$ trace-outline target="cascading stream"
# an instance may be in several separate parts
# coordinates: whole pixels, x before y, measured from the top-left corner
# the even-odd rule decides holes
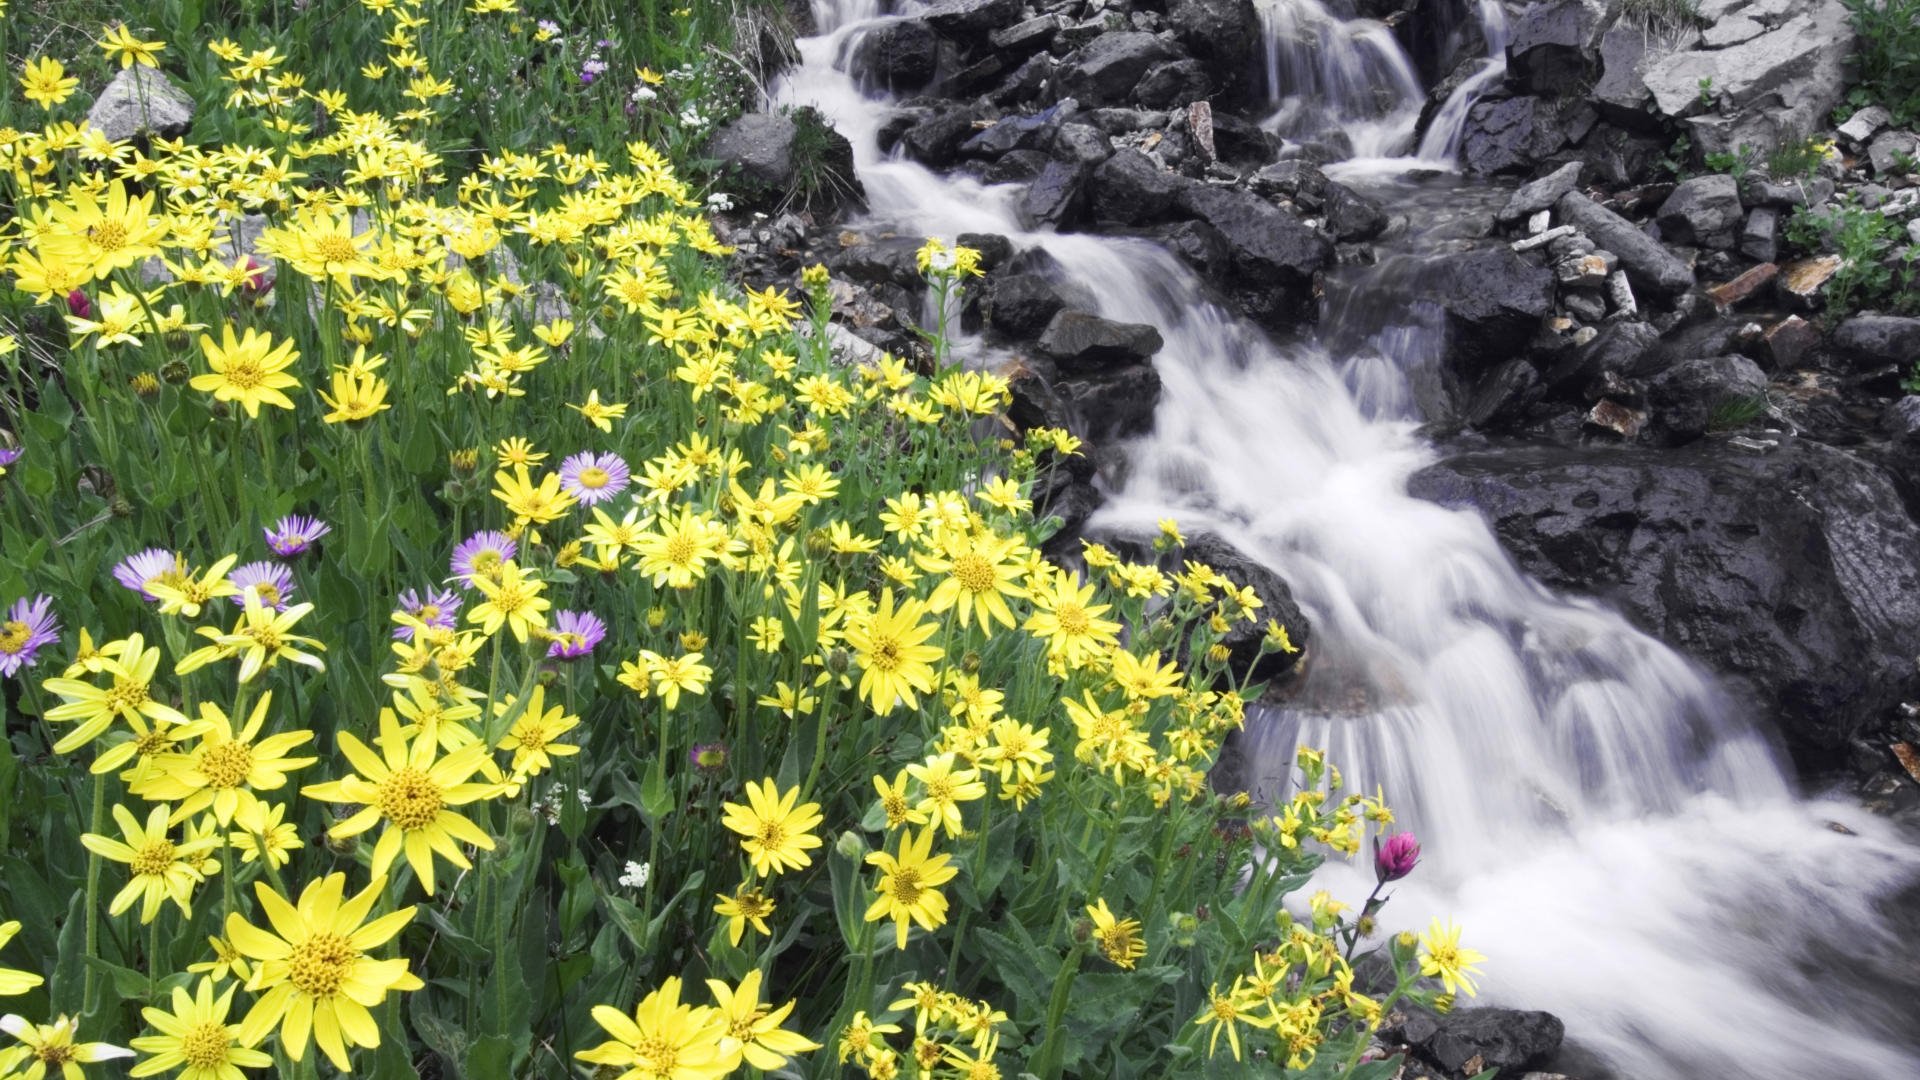
[[[1155,362],[1164,384],[1152,434],[1129,447],[1127,478],[1093,527],[1149,531],[1160,516],[1225,536],[1285,576],[1316,626],[1315,657],[1300,693],[1249,724],[1249,752],[1269,785],[1283,785],[1296,744],[1320,745],[1366,791],[1378,782],[1429,851],[1419,873],[1399,886],[1385,916],[1393,926],[1423,926],[1433,913],[1459,918],[1471,945],[1489,955],[1481,1002],[1546,1009],[1567,1021],[1570,1040],[1634,1080],[1907,1080],[1920,1073],[1920,1049],[1899,1026],[1920,982],[1875,905],[1920,873],[1920,855],[1883,822],[1846,803],[1799,800],[1761,735],[1725,709],[1711,682],[1678,655],[1595,604],[1553,596],[1518,571],[1479,516],[1424,503],[1406,494],[1407,476],[1434,457],[1417,435],[1416,385],[1440,347],[1437,326],[1396,296],[1391,264],[1356,282],[1322,317],[1322,343],[1278,344],[1208,301],[1198,280],[1174,257],[1145,241],[1024,231],[1014,209],[1018,189],[942,177],[875,149],[885,104],[864,97],[834,64],[873,13],[873,0],[815,0],[825,33],[800,43],[802,63],[775,91],[781,103],[817,105],[853,143],[874,219],[902,231],[942,236],[987,230],[1048,251],[1117,320],[1154,323],[1167,342]],[[1329,867],[1324,884],[1355,905],[1373,884],[1366,868]]]

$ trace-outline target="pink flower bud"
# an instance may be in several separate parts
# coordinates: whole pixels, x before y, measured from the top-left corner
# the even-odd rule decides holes
[[[1382,884],[1398,880],[1407,876],[1416,868],[1421,852],[1419,843],[1412,832],[1401,832],[1390,837],[1383,843],[1375,839],[1375,859],[1377,880]]]
[[[66,296],[66,303],[70,313],[74,317],[82,319],[90,319],[92,312],[92,305],[86,294],[81,289],[74,289]]]

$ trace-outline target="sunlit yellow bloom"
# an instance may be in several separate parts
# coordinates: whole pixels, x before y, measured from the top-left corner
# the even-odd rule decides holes
[[[217,346],[210,336],[202,334],[199,341],[212,373],[193,377],[189,383],[195,390],[212,391],[216,400],[239,402],[250,418],[256,418],[262,403],[292,410],[293,402],[281,391],[301,385],[286,369],[299,358],[291,338],[275,346],[271,336],[248,326],[243,337],[236,338],[232,324],[223,325],[223,343]]]
[[[22,994],[44,983],[44,977],[38,974],[15,969],[0,967],[0,996],[14,996]],[[0,923],[0,949],[4,947],[22,929],[22,924],[16,920]]]
[[[1086,906],[1086,911],[1093,924],[1093,938],[1107,959],[1122,969],[1132,969],[1138,959],[1145,955],[1146,946],[1142,937],[1142,925],[1137,919],[1117,920],[1103,898],[1097,898],[1095,902]]]
[[[500,469],[494,473],[495,488],[492,492],[521,523],[544,524],[565,515],[577,503],[574,495],[562,489],[559,473],[545,473],[537,484],[533,482],[524,464],[514,464],[512,473]]]
[[[744,785],[748,804],[723,803],[723,825],[744,837],[740,844],[750,857],[756,874],[765,876],[784,871],[804,868],[812,862],[807,850],[821,846],[821,840],[813,832],[822,822],[818,804],[812,802],[796,805],[800,792],[797,786],[782,795],[770,776],[762,784],[749,781]]]
[[[928,758],[925,763],[906,765],[906,772],[921,783],[922,797],[915,807],[916,811],[927,815],[943,828],[948,836],[958,836],[965,826],[958,803],[980,799],[986,794],[985,785],[980,782],[978,771],[970,768],[954,769],[955,754],[943,753]]]
[[[142,1008],[142,1017],[159,1034],[133,1038],[131,1048],[149,1056],[130,1071],[130,1076],[140,1078],[178,1069],[181,1080],[241,1080],[240,1068],[267,1068],[273,1064],[271,1055],[237,1043],[241,1027],[227,1020],[238,984],[230,985],[216,1000],[213,979],[203,975],[192,995],[183,985],[171,989],[171,1011],[153,1007]]]
[[[728,920],[729,943],[738,948],[748,923],[761,935],[771,934],[766,919],[774,912],[775,904],[773,900],[757,888],[744,886],[731,896],[720,895],[713,911]]]
[[[77,1020],[63,1015],[50,1024],[34,1024],[15,1014],[0,1015],[0,1030],[18,1040],[19,1044],[0,1051],[0,1076],[19,1077],[23,1080],[40,1080],[58,1070],[62,1080],[84,1080],[86,1073],[80,1066],[134,1055],[132,1050],[101,1042],[79,1043],[74,1041],[77,1030]]]
[[[1459,940],[1461,929],[1450,922],[1444,924],[1436,917],[1428,930],[1419,935],[1422,951],[1419,958],[1422,976],[1441,978],[1448,994],[1462,992],[1475,997],[1478,991],[1470,977],[1478,973],[1475,965],[1487,959],[1482,953],[1460,946]]]
[[[1074,572],[1062,569],[1054,573],[1046,584],[1030,591],[1035,610],[1021,626],[1025,631],[1046,642],[1049,652],[1071,668],[1082,666],[1116,645],[1121,627],[1117,621],[1102,618],[1110,609],[1110,605],[1094,603],[1095,585],[1082,586]]]
[[[277,612],[264,604],[258,591],[248,590],[241,594],[244,610],[231,632],[223,633],[208,627],[197,628],[196,633],[214,642],[184,657],[176,665],[176,674],[186,674],[214,661],[238,656],[242,659],[237,681],[244,684],[282,659],[324,672],[325,664],[321,658],[304,650],[302,646],[324,652],[325,647],[315,639],[291,633],[294,625],[315,607],[310,603],[295,604]]]
[[[189,719],[175,708],[151,697],[152,681],[162,653],[158,647],[146,648],[141,635],[135,634],[121,641],[116,655],[111,644],[102,650],[101,673],[110,679],[105,687],[67,677],[46,680],[45,689],[61,697],[64,702],[46,711],[45,718],[51,722],[80,721],[80,726],[55,743],[54,752],[66,754],[94,740],[118,718],[144,717],[162,723],[185,725]]]
[[[586,420],[603,432],[610,433],[612,429],[611,421],[625,416],[627,403],[603,403],[599,400],[598,389],[592,389],[586,402],[578,405],[567,403],[568,408],[580,413]]]
[[[551,767],[553,756],[572,756],[580,751],[580,746],[554,741],[580,724],[579,716],[567,715],[564,706],[556,704],[550,710],[545,707],[545,686],[536,683],[528,695],[525,707],[498,745],[497,749],[513,751],[510,767],[516,775],[533,776]],[[513,710],[516,699],[510,696],[494,706],[496,715],[506,715]]]
[[[961,626],[970,626],[977,611],[983,632],[991,634],[994,621],[1010,628],[1016,624],[1006,598],[1026,596],[1026,590],[1020,585],[1021,567],[1007,561],[1021,545],[1017,539],[997,537],[990,533],[967,535],[948,530],[940,538],[938,552],[916,552],[915,561],[924,570],[945,575],[929,598],[928,609],[935,614],[956,607]]]
[[[468,612],[469,620],[480,625],[483,633],[491,637],[505,624],[518,642],[525,643],[532,628],[546,626],[546,611],[552,603],[541,594],[544,584],[538,578],[528,575],[513,561],[502,563],[497,577],[475,576],[468,580],[486,599]]]
[[[609,1041],[574,1054],[579,1060],[625,1070],[617,1075],[631,1080],[715,1080],[735,1070],[735,1063],[723,1053],[721,1041],[729,1031],[726,1017],[710,1006],[692,1006],[680,1003],[681,979],[671,976],[637,1005],[632,1016],[606,1005],[595,1005],[590,1012],[594,1020],[612,1037]]]
[[[722,1058],[737,1068],[741,1061],[758,1070],[776,1070],[786,1066],[790,1056],[818,1049],[821,1045],[796,1032],[784,1030],[779,1026],[791,1013],[797,1003],[792,1001],[772,1010],[760,1002],[761,971],[751,970],[735,988],[720,980],[708,979],[706,983],[716,1002],[716,1009],[726,1023],[726,1031],[720,1040]]]
[[[910,708],[918,707],[917,693],[932,693],[934,674],[932,663],[945,655],[941,647],[924,643],[940,630],[937,623],[921,621],[927,612],[925,602],[910,596],[896,606],[892,589],[886,589],[877,609],[848,628],[846,640],[856,651],[856,659],[862,670],[858,691],[878,714],[887,715],[902,701]]]
[[[237,811],[258,801],[256,793],[283,788],[289,773],[315,763],[316,757],[288,757],[289,752],[313,739],[312,731],[300,730],[259,738],[273,696],[269,689],[254,706],[242,730],[236,735],[226,711],[213,702],[200,702],[201,729],[193,749],[185,753],[163,753],[154,758],[154,771],[145,781],[132,785],[135,793],[151,801],[177,803],[169,823],[176,824],[209,809],[222,827],[231,823]]]
[[[143,41],[135,38],[123,22],[109,29],[98,42],[109,60],[119,59],[123,69],[137,64],[148,67],[157,67],[158,54],[166,47],[164,41]]]
[[[108,912],[117,916],[131,907],[136,899],[142,902],[140,917],[142,923],[150,923],[165,900],[172,899],[184,915],[192,915],[190,899],[194,886],[204,879],[202,856],[220,845],[217,837],[205,837],[176,844],[168,839],[168,807],[155,805],[143,826],[124,806],[116,805],[111,810],[124,840],[91,833],[81,835],[82,845],[98,856],[129,865],[130,881],[110,902]]]
[[[20,81],[25,98],[47,109],[64,102],[78,85],[79,80],[74,77],[66,76],[64,67],[58,60],[51,57],[44,57],[26,62]]]
[[[881,851],[868,854],[864,860],[882,871],[875,887],[877,895],[865,913],[865,921],[871,922],[890,917],[896,921],[896,946],[904,951],[911,923],[918,923],[925,931],[932,932],[945,923],[948,903],[939,888],[959,874],[947,853],[930,854],[934,830],[930,825],[916,834],[902,830],[898,856]]]

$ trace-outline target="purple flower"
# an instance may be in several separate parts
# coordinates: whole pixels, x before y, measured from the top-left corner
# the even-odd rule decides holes
[[[295,582],[291,571],[284,564],[263,560],[241,565],[228,575],[228,581],[242,591],[230,597],[234,605],[244,607],[246,591],[254,591],[263,605],[275,611],[285,611],[287,600],[295,590]]]
[[[491,574],[504,562],[513,558],[517,552],[517,544],[503,532],[488,530],[475,533],[457,546],[453,553],[450,565],[452,575],[467,584],[476,574]]]
[[[121,560],[113,569],[113,577],[123,586],[140,594],[143,600],[154,601],[158,598],[148,590],[148,585],[159,582],[164,582],[183,576],[185,572],[184,562],[178,554],[165,548],[154,547],[144,550]]]
[[[58,622],[51,612],[52,597],[42,594],[30,600],[22,598],[15,601],[4,620],[0,620],[0,677],[11,677],[21,670],[35,665],[40,647],[59,642]]]
[[[1389,837],[1383,845],[1376,837],[1375,844],[1375,861],[1377,882],[1383,884],[1401,879],[1407,876],[1415,869],[1421,853],[1420,845],[1412,832],[1402,832]]]
[[[410,589],[403,591],[399,598],[400,610],[435,628],[451,630],[457,626],[456,617],[463,603],[462,597],[452,590],[440,589],[427,590],[424,595]],[[393,632],[394,639],[412,640],[415,631],[410,626],[398,625]]]
[[[710,774],[717,773],[724,769],[728,758],[727,747],[722,743],[696,744],[689,751],[688,758],[690,765],[703,772]]]
[[[556,613],[548,629],[551,640],[548,655],[550,659],[574,660],[589,655],[595,647],[605,639],[607,630],[605,623],[593,613],[562,610]]]
[[[0,471],[10,466],[24,454],[24,448],[0,446]]]
[[[572,495],[582,504],[591,506],[612,498],[629,486],[631,475],[629,466],[617,455],[610,452],[598,453],[584,451],[565,458],[560,469],[561,488]]]
[[[300,515],[289,515],[282,518],[271,527],[263,530],[268,545],[275,554],[283,558],[293,558],[305,552],[319,539],[331,531],[330,526],[316,518]]]

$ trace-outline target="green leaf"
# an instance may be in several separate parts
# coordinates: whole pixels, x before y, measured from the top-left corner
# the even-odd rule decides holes
[[[658,828],[660,823],[674,808],[675,800],[667,785],[663,767],[658,766],[649,770],[640,790],[640,809],[649,826]]]
[[[864,913],[869,904],[861,878],[860,867],[866,848],[865,840],[852,833],[844,833],[841,840],[850,835],[859,841],[859,852],[843,852],[841,843],[836,842],[829,850],[828,858],[836,921],[846,947],[855,954],[859,952],[865,924]]]
[[[515,1080],[511,1064],[515,1056],[514,1040],[504,1035],[488,1035],[477,1040],[468,1048],[463,1065],[463,1074],[466,1080]]]

